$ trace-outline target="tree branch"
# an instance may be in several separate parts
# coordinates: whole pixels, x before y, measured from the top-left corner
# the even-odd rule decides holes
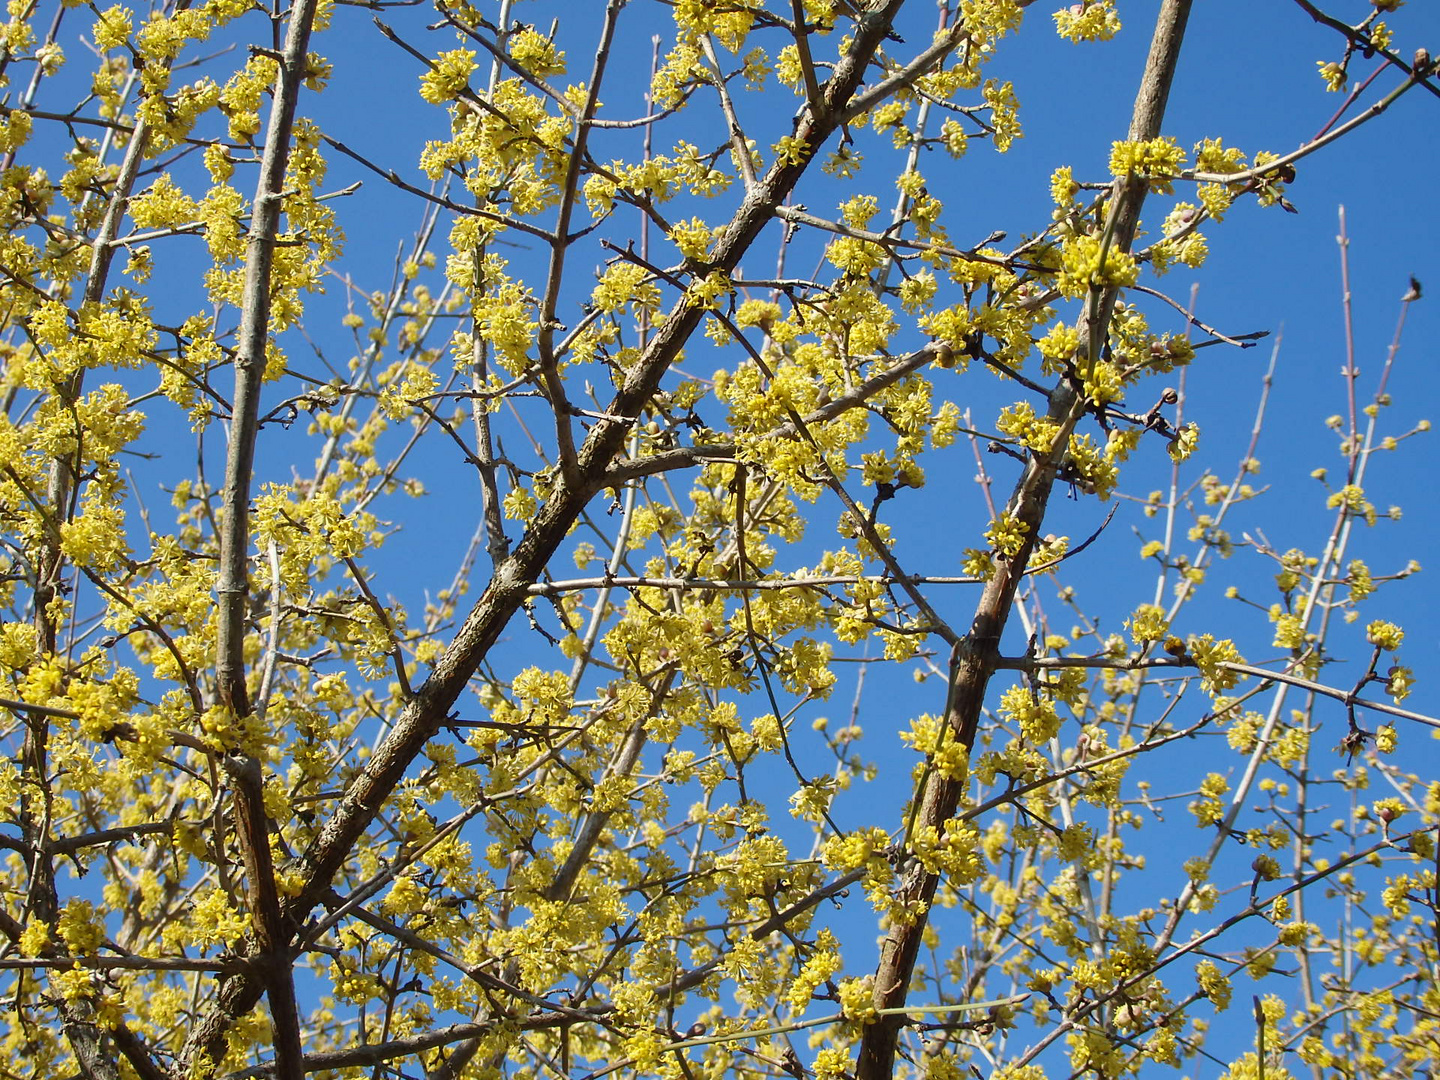
[[[1058,468],[1068,450],[1069,437],[1088,404],[1065,377],[1050,394],[1049,416],[1058,429],[1048,453],[1034,452],[1006,507],[1025,532],[1019,551],[1008,557],[997,557],[997,570],[981,596],[969,632],[955,644],[951,662],[945,730],[969,751],[973,746],[988,687],[998,659],[998,649],[1017,590],[1042,525]],[[939,877],[912,857],[903,869],[897,892],[900,908],[882,945],[874,980],[873,1003],[877,1011],[900,1009],[906,1000]],[[1129,138],[1150,139],[1158,134],[1190,7],[1190,0],[1165,0],[1160,12],[1134,110]],[[856,1069],[856,1080],[888,1080],[892,1075],[899,1034],[907,1018],[891,1011],[864,1029]],[[965,783],[927,769],[914,796],[911,825],[941,833],[959,805]],[[1120,178],[1113,187],[1107,223],[1116,250],[1129,251],[1146,187],[1144,179]],[[1087,363],[1096,361],[1118,290],[1093,288],[1078,328],[1081,343],[1089,342]]]
[[[253,711],[246,685],[244,641],[249,584],[249,505],[261,391],[269,334],[274,254],[283,209],[284,189],[299,93],[305,77],[308,43],[319,0],[299,0],[291,11],[277,77],[247,243],[242,311],[235,356],[235,390],[222,505],[217,606],[216,684],[218,702],[238,723]],[[277,1075],[283,1080],[301,1080],[305,1071],[289,946],[290,934],[282,917],[271,856],[261,760],[242,746],[226,756],[225,765],[233,783],[236,832],[245,866],[249,904],[254,920],[253,952],[269,1002],[275,1037]],[[218,1059],[225,1030],[201,1023],[193,1029],[182,1051],[181,1062],[190,1067],[200,1058]]]

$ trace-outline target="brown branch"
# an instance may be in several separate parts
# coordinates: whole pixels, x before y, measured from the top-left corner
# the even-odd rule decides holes
[[[1413,721],[1440,730],[1440,718],[1404,709],[1391,704],[1358,697],[1357,690],[1343,690],[1299,676],[1289,671],[1278,671],[1238,662],[1220,661],[1216,666],[1222,669],[1262,680],[1267,683],[1281,683],[1347,704]],[[1199,667],[1190,657],[1138,657],[1131,659],[1114,659],[1103,657],[1019,657],[997,659],[997,669],[1034,671],[1070,668],[1129,670],[1154,669],[1177,669],[1194,670]]]
[[[248,594],[249,507],[261,390],[268,343],[274,256],[283,208],[285,180],[300,89],[305,77],[308,43],[319,0],[301,0],[292,8],[278,70],[247,243],[241,318],[234,361],[235,390],[222,505],[217,606],[216,682],[218,701],[238,721],[251,715],[252,705],[247,691],[244,641]],[[282,1080],[302,1080],[305,1071],[289,944],[290,933],[282,917],[269,844],[270,822],[264,807],[263,763],[246,749],[227,754],[224,765],[233,782],[235,827],[245,867],[248,898],[254,924],[252,956],[268,999],[274,1032],[277,1076]],[[199,1024],[193,1029],[182,1051],[182,1074],[201,1058],[218,1059],[224,1034]]]
[[[969,751],[973,746],[989,683],[999,658],[998,648],[1018,587],[1040,531],[1059,466],[1067,452],[1070,435],[1088,403],[1064,377],[1050,394],[1049,417],[1059,428],[1048,452],[1032,454],[1006,508],[1023,527],[1024,535],[1018,552],[998,559],[996,572],[982,594],[969,632],[956,643],[952,656],[946,707],[946,731]],[[882,945],[874,981],[873,1004],[883,1015],[864,1029],[856,1069],[856,1080],[890,1080],[900,1032],[908,1021],[902,1012],[883,1012],[904,1007],[939,877],[912,858],[904,865],[896,893],[903,911],[897,914]],[[1160,12],[1132,118],[1130,139],[1149,139],[1158,135],[1191,0],[1165,0]],[[942,832],[959,805],[964,784],[928,769],[915,793],[911,825]],[[1146,186],[1142,179],[1120,178],[1113,188],[1105,227],[1115,250],[1130,251]],[[1096,361],[1118,290],[1093,286],[1078,328],[1081,343],[1089,342],[1087,363]]]
[[[1340,33],[1352,46],[1357,45],[1368,51],[1374,51],[1418,81],[1430,92],[1440,98],[1440,90],[1428,77],[1436,71],[1433,60],[1427,67],[1411,66],[1389,48],[1379,48],[1368,33],[1362,33],[1358,27],[1351,26],[1338,19],[1323,12],[1307,0],[1294,0],[1316,22]]]
[[[168,821],[143,823],[127,826],[95,831],[55,841],[50,849],[57,854],[72,854],[88,847],[100,846],[130,840],[138,836],[160,833],[169,833],[173,831],[173,825]]]
[[[820,88],[813,59],[809,47],[809,28],[805,24],[805,15],[802,0],[791,0],[793,23],[792,31],[804,82],[807,102],[812,112],[818,112],[823,105]]]
[[[1199,319],[1188,309],[1160,290],[1137,284],[1130,287],[1135,291],[1161,300],[1183,316],[1187,324],[1197,328],[1209,335],[1214,340],[1242,349],[1254,348],[1260,338],[1266,337],[1271,333],[1267,330],[1256,331],[1236,336],[1227,335]]]
[[[474,462],[480,480],[482,520],[488,552],[493,566],[498,566],[510,551],[510,540],[505,531],[497,475],[497,465],[488,402],[480,401],[471,409],[476,433],[476,446]],[[472,383],[478,393],[487,375],[488,344],[479,330],[479,313],[472,311]],[[474,258],[477,280],[484,249],[477,249]]]
[[[1147,984],[1158,972],[1186,956],[1204,952],[1205,947],[1242,922],[1270,912],[1277,899],[1300,894],[1311,885],[1325,880],[1356,864],[1371,859],[1382,851],[1398,849],[1410,837],[1430,830],[1417,830],[1412,833],[1386,839],[1367,849],[1344,856],[1331,865],[1296,879],[1272,896],[1254,900],[1242,910],[1228,917],[1210,929],[1195,935],[1163,957],[1136,974],[1122,980],[1112,989],[1089,1000],[1078,1001],[1066,1016],[1011,1065],[1016,1068],[1025,1065],[1049,1046],[1109,1004],[1124,997],[1132,988]]]
[[[890,586],[906,583],[930,585],[983,584],[982,578],[963,576],[900,575],[879,574],[875,575],[824,575],[812,577],[797,577],[728,579],[638,576],[610,577],[605,576],[534,583],[527,590],[531,596],[552,596],[577,591],[612,588],[654,588],[678,591],[768,591],[790,589],[814,589],[870,583]]]
[[[492,1033],[496,1027],[495,1022],[483,1023],[472,1022],[455,1024],[396,1039],[307,1055],[302,1064],[306,1073],[376,1065],[398,1058],[414,1055]],[[227,1074],[221,1080],[256,1080],[280,1075],[277,1065],[269,1064]],[[534,1026],[556,1026],[574,1021],[558,1016],[547,1024]]]
[[[361,566],[352,556],[341,556],[342,561],[346,565],[369,607],[390,641],[390,647],[387,651],[394,667],[397,682],[403,695],[407,698],[412,692],[398,635],[386,608],[371,589]]]
[[[0,697],[0,707],[12,711],[18,711],[30,713],[39,716],[50,716],[71,719],[79,719],[81,714],[73,710],[58,707],[34,704],[20,700]]]
[[[515,611],[589,498],[609,481],[606,471],[623,444],[629,429],[705,313],[681,300],[659,328],[597,424],[578,453],[581,487],[573,487],[561,478],[512,555],[505,560],[416,695],[350,787],[334,817],[324,827],[306,855],[310,871],[295,908],[307,908],[336,871],[416,753],[439,725],[473,672]],[[807,165],[777,162],[747,197],[716,243],[713,262],[721,272],[733,269],[778,206],[804,173]],[[836,101],[845,101],[860,83],[864,69],[902,2],[888,0],[827,85],[827,95]],[[801,123],[800,136],[815,145],[834,132],[836,124]]]
[[[871,87],[847,103],[843,111],[843,122],[849,123],[861,114],[908,88],[944,61],[965,34],[962,23],[958,22],[939,37],[932,45],[903,68]]]
[[[141,956],[82,956],[59,955],[37,958],[0,958],[0,970],[26,970],[55,969],[66,970],[77,967],[96,970],[173,971],[223,973],[232,973],[242,970],[244,963],[237,961],[205,960],[181,958],[153,958]]]
[[[141,1080],[173,1080],[156,1062],[153,1054],[142,1039],[138,1036],[125,1023],[119,1023],[110,1032],[111,1039]]]
[[[1296,150],[1278,157],[1261,165],[1233,173],[1208,173],[1184,169],[1176,175],[1179,179],[1226,185],[1240,184],[1275,176],[1283,167],[1308,156],[1382,114],[1405,93],[1416,85],[1430,85],[1412,76],[1395,89],[1350,120],[1303,145]]]
[[[537,77],[528,69],[514,60],[497,42],[493,42],[446,5],[439,4],[440,13],[445,23],[453,26],[487,51],[495,63],[515,74],[518,78],[549,99],[562,111],[573,118],[578,118],[580,113],[575,104],[551,87],[547,81]],[[377,23],[383,34],[411,52],[396,36],[393,31],[377,19]],[[412,51],[412,55],[428,62],[428,58]]]
[[[931,253],[958,260],[978,262],[1010,269],[1018,267],[1024,269],[1026,265],[1016,261],[1015,255],[1000,257],[981,254],[980,249],[990,244],[996,234],[990,236],[970,250],[964,250],[945,244],[856,228],[809,212],[793,206],[783,206],[776,209],[776,216],[789,223],[804,225],[837,235],[866,241],[884,247],[892,258],[898,258],[897,250],[909,250],[920,254]]]
[[[599,105],[599,94],[611,50],[616,23],[624,0],[608,0],[584,109],[578,118],[573,147],[568,158],[560,205],[558,210],[545,286],[540,306],[537,344],[541,381],[552,407],[556,437],[559,469],[572,484],[577,480],[574,441],[571,423],[571,409],[557,364],[554,336],[559,323],[556,317],[567,254],[570,244],[569,227],[575,204],[592,119]]]

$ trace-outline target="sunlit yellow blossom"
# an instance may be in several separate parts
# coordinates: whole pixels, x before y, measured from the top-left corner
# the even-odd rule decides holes
[[[469,76],[477,67],[474,50],[459,49],[440,54],[432,66],[421,78],[420,95],[431,104],[439,104],[457,97],[467,87]]]
[[[1370,643],[1388,651],[1398,650],[1404,639],[1404,631],[1396,624],[1382,620],[1373,620],[1367,627],[1366,637]]]

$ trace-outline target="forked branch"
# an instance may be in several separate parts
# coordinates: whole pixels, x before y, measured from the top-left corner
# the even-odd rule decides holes
[[[953,648],[946,708],[946,733],[971,751],[989,683],[999,659],[998,649],[1019,585],[1041,529],[1049,499],[1076,423],[1085,414],[1088,402],[1068,377],[1062,377],[1050,394],[1049,417],[1059,429],[1048,452],[1033,451],[1006,509],[1025,531],[1020,549],[1010,556],[996,556],[996,572],[984,589],[970,629]],[[888,1080],[892,1075],[900,1031],[907,1021],[903,1011],[939,877],[912,857],[902,870],[897,892],[897,912],[881,948],[872,995],[878,1018],[864,1029],[856,1071],[857,1080]],[[1152,139],[1158,135],[1190,7],[1190,0],[1167,0],[1161,8],[1133,114],[1130,139]],[[967,781],[927,769],[919,782],[910,829],[932,829],[941,836],[960,803]],[[1115,250],[1130,251],[1146,186],[1143,179],[1117,178],[1110,199],[1105,229]],[[1092,287],[1079,327],[1079,342],[1088,344],[1088,353],[1076,362],[1095,363],[1114,307],[1117,289]]]
[[[243,645],[249,590],[249,506],[261,391],[269,338],[274,255],[283,207],[286,174],[300,88],[305,76],[309,40],[318,0],[300,0],[292,10],[278,72],[247,244],[241,321],[237,335],[233,413],[227,457],[220,541],[220,567],[217,585],[218,628],[216,671],[217,702],[237,722],[251,715]],[[233,787],[236,830],[245,866],[248,900],[256,931],[250,946],[257,973],[251,977],[267,994],[275,1034],[276,1074],[281,1080],[301,1080],[305,1072],[289,944],[291,935],[282,917],[269,844],[271,823],[265,810],[262,762],[245,747],[236,747],[225,760]],[[219,1040],[208,1039],[203,1025],[191,1033],[182,1055],[186,1064],[218,1056]]]

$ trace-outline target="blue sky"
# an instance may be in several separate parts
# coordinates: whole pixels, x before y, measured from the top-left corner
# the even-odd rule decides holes
[[[1338,208],[1347,207],[1355,345],[1363,402],[1388,346],[1410,274],[1426,284],[1440,232],[1433,196],[1435,96],[1418,89],[1354,134],[1300,162],[1289,196],[1297,215],[1241,200],[1222,224],[1206,226],[1211,259],[1198,273],[1179,268],[1157,284],[1183,305],[1197,284],[1199,317],[1226,333],[1269,332],[1255,349],[1208,348],[1186,375],[1186,412],[1205,432],[1200,461],[1228,480],[1246,444],[1272,348],[1279,348],[1264,437],[1257,452],[1268,493],[1253,513],[1277,549],[1317,544],[1330,518],[1310,470],[1341,467],[1325,417],[1344,410],[1344,341],[1337,234]],[[1124,135],[1150,32],[1151,4],[1126,4],[1124,31],[1111,43],[1075,47],[1047,31],[1048,12],[1031,7],[1023,36],[1003,46],[986,74],[1015,81],[1026,135],[1002,156],[980,142],[956,165],[929,153],[920,162],[932,189],[946,202],[948,227],[960,243],[1003,229],[1011,245],[1049,220],[1048,177],[1055,167],[1069,163],[1079,178],[1103,179],[1111,141]],[[1164,128],[1184,147],[1215,134],[1246,151],[1289,152],[1321,130],[1343,98],[1324,91],[1316,63],[1339,58],[1344,43],[1291,3],[1212,2],[1196,5]],[[375,32],[361,12],[341,8],[333,29],[316,43],[338,61],[332,90],[319,99],[320,121],[333,136],[421,183],[419,170],[404,171],[425,140],[445,134],[439,113],[417,110],[418,64]],[[333,180],[364,179],[365,187],[343,204],[349,241],[347,259],[359,283],[375,289],[387,284],[398,232],[419,216],[415,201],[335,156]],[[1377,564],[1425,557],[1437,512],[1424,497],[1429,455],[1414,441],[1373,470],[1377,505],[1403,505],[1405,521],[1373,530]],[[1400,432],[1427,415],[1435,392],[1433,303],[1411,304],[1404,344],[1389,385],[1395,404],[1385,418]],[[645,4],[625,9],[603,99],[626,115],[638,115],[656,11]],[[816,175],[796,197],[822,214],[866,184],[890,200],[884,155],[877,150],[854,188]],[[569,80],[586,78],[597,5],[563,11],[559,39],[570,55]],[[955,392],[982,428],[1016,395],[987,376],[974,373]],[[957,483],[952,529],[984,527],[979,501],[961,493],[974,469],[966,447],[954,468],[932,469],[931,484]],[[1427,40],[1440,24],[1431,4],[1409,4],[1389,18],[1399,43]],[[702,144],[707,102],[700,101],[657,131],[658,149],[683,136]],[[1140,497],[1169,479],[1167,460],[1143,453],[1121,489]],[[925,530],[908,539],[902,513],[895,528],[933,573],[953,572],[952,548],[927,551]],[[795,103],[771,84],[777,104],[741,101],[748,123],[780,125]],[[1434,595],[1423,577],[1394,592],[1395,618],[1421,614]],[[1056,507],[1066,532],[1087,536],[1104,512],[1089,503]],[[449,33],[420,31],[399,9],[385,16],[418,47],[451,48]],[[930,5],[918,5],[904,32],[910,43],[927,37],[935,16]],[[1433,661],[1435,644],[1418,628],[1405,659],[1417,667]],[[1111,528],[1104,560],[1139,547],[1114,535],[1133,526],[1123,511]],[[704,345],[691,349],[687,367],[701,374],[727,360]],[[596,156],[634,152],[639,134],[596,141]],[[433,545],[438,536],[427,528],[398,535],[392,543]],[[517,17],[548,25],[550,8],[521,4]],[[1357,109],[1397,84],[1394,73],[1385,73]],[[1178,332],[1181,320],[1156,306],[1154,326]],[[718,221],[732,194],[694,209]],[[1155,222],[1173,201],[1154,195],[1144,218]],[[824,541],[836,508],[821,508],[816,535]],[[1373,71],[1373,62],[1354,59],[1352,87]],[[755,260],[768,273],[774,247],[761,241]],[[438,521],[452,521],[447,494],[437,491]],[[506,253],[519,267],[540,253],[517,248]],[[338,62],[353,51],[366,59],[360,66]],[[573,267],[603,259],[582,250]],[[469,526],[462,524],[450,543],[465,544]],[[619,219],[606,227],[622,237],[627,224]],[[1369,6],[1355,3],[1348,17],[1359,18]],[[589,276],[578,274],[577,300]],[[1010,477],[998,466],[999,490]]]
[[[1274,434],[1257,456],[1266,464],[1262,477],[1287,515],[1315,502],[1305,482],[1311,469],[1327,462],[1335,441],[1321,423],[1344,399],[1339,373],[1345,351],[1340,306],[1337,209],[1344,204],[1349,233],[1355,340],[1363,380],[1376,370],[1393,333],[1399,299],[1413,273],[1424,286],[1440,236],[1440,213],[1434,207],[1432,136],[1439,98],[1418,90],[1401,99],[1386,115],[1299,163],[1297,181],[1288,190],[1298,215],[1241,201],[1222,224],[1205,228],[1211,251],[1208,264],[1196,274],[1181,267],[1158,284],[1186,304],[1191,283],[1198,283],[1198,316],[1229,334],[1266,330],[1272,337],[1246,352],[1209,348],[1189,374],[1187,415],[1199,422],[1218,469],[1239,455],[1275,337],[1284,331],[1270,418]],[[1048,23],[1048,12],[1033,6],[1017,43],[1003,45],[986,74],[1015,80],[1025,133],[1004,156],[976,142],[964,161],[952,166],[928,154],[920,164],[945,202],[952,236],[971,243],[1000,228],[1009,233],[1010,243],[1049,221],[1048,177],[1055,167],[1070,164],[1078,178],[1103,179],[1111,141],[1127,129],[1132,94],[1148,42],[1152,4],[1123,4],[1124,30],[1112,43],[1074,47],[1031,23]],[[1324,92],[1315,63],[1340,57],[1343,42],[1293,4],[1210,1],[1195,6],[1164,130],[1187,148],[1206,135],[1249,152],[1289,152],[1319,131],[1342,100]],[[374,30],[367,13],[343,7],[315,47],[337,61],[331,90],[315,100],[319,120],[333,137],[422,184],[423,176],[410,165],[426,139],[445,135],[443,117],[421,107],[417,93],[419,65]],[[332,179],[364,180],[363,189],[340,205],[349,240],[346,260],[359,285],[382,289],[388,282],[398,237],[420,216],[417,202],[332,154]],[[1433,304],[1411,304],[1404,351],[1394,372],[1392,415],[1409,423],[1424,416],[1435,385],[1428,344],[1434,339]],[[638,116],[652,26],[663,28],[649,5],[630,5],[623,13],[604,98],[606,104]],[[559,39],[570,55],[569,80],[588,75],[587,37],[602,6],[571,5],[562,14]],[[1440,25],[1434,6],[1413,2],[1389,17],[1399,43],[1432,37]],[[1432,511],[1424,501],[1397,497],[1424,468],[1420,454],[1388,464],[1397,498],[1418,529]],[[417,47],[452,48],[451,34],[416,30],[403,8],[384,14]],[[853,192],[834,182],[808,183],[800,198],[823,214]],[[659,144],[694,135],[707,103],[701,101],[656,133]],[[931,5],[917,5],[909,41],[923,40],[934,18]],[[881,189],[882,206],[890,197],[881,159],[856,183]],[[519,4],[516,15],[546,25],[553,11],[541,5]],[[1153,197],[1147,219],[1163,216],[1170,200]],[[632,150],[621,137],[596,156]],[[695,208],[717,219],[726,200]],[[758,262],[768,270],[772,247],[761,242]],[[1355,85],[1373,64],[1356,58]],[[794,103],[786,96],[773,113],[786,118]],[[1374,86],[1383,93],[1396,84],[1388,72]],[[692,350],[697,371],[706,367],[703,350]],[[770,106],[740,106],[760,117]],[[525,250],[505,253],[524,266]],[[1358,19],[1369,5],[1351,3]]]
[[[1198,282],[1198,315],[1226,333],[1269,332],[1253,349],[1206,348],[1186,375],[1186,417],[1201,424],[1203,448],[1181,476],[1186,485],[1211,466],[1228,483],[1247,443],[1267,365],[1277,357],[1255,483],[1269,486],[1261,501],[1237,507],[1231,532],[1265,536],[1278,551],[1297,545],[1317,552],[1332,518],[1311,469],[1343,470],[1326,417],[1346,410],[1341,369],[1346,353],[1336,236],[1338,207],[1346,206],[1360,400],[1369,401],[1411,275],[1438,292],[1435,180],[1440,99],[1420,88],[1352,136],[1302,161],[1288,195],[1298,214],[1241,202],[1223,224],[1207,226],[1211,259],[1198,273],[1176,268],[1161,284],[1182,304]],[[1049,175],[1064,164],[1085,180],[1104,180],[1111,141],[1124,136],[1156,4],[1131,1],[1120,6],[1127,27],[1112,44],[1073,46],[1035,25],[1002,49],[986,75],[1015,80],[1025,135],[1006,156],[977,141],[959,164],[928,154],[920,166],[946,205],[950,234],[965,245],[1001,229],[1011,245],[1050,222]],[[1340,57],[1344,43],[1292,3],[1208,0],[1195,6],[1165,128],[1184,147],[1215,134],[1247,151],[1289,152],[1323,128],[1343,97],[1325,93],[1315,64]],[[336,64],[330,90],[301,99],[328,134],[423,186],[416,160],[425,140],[446,137],[447,119],[418,98],[419,63],[378,34],[363,8],[343,6],[311,46]],[[1432,579],[1437,527],[1430,435],[1376,458],[1369,491],[1377,506],[1402,505],[1405,516],[1364,532],[1362,556],[1381,574],[1418,558],[1426,572],[1377,596],[1364,616],[1394,618],[1410,631],[1402,656],[1421,678],[1409,707],[1436,711],[1437,637],[1431,617],[1440,595]],[[437,438],[410,461],[432,493],[419,503],[396,499],[378,509],[401,526],[377,561],[376,591],[411,603],[446,585],[477,521],[478,485],[448,443]],[[971,450],[963,440],[934,460],[925,492],[904,492],[887,510],[907,570],[958,575],[961,547],[975,544],[988,516],[974,486]],[[421,218],[422,204],[333,153],[331,185],[364,184],[337,206],[349,238],[344,265],[365,290],[387,287],[398,241],[407,241]],[[1067,567],[1068,578],[1107,630],[1118,631],[1134,605],[1152,598],[1155,573],[1137,555],[1158,525],[1125,500],[1105,535]],[[887,736],[909,716],[941,708],[939,680],[916,684],[909,669],[868,668],[858,716],[867,733],[859,752],[903,780],[912,758]],[[1265,614],[1218,597],[1226,582],[1266,605],[1273,566],[1244,550],[1213,571],[1214,586],[1177,631],[1227,628],[1258,660],[1272,655]],[[1431,415],[1438,393],[1435,298],[1412,304],[1383,422],[1396,435]],[[641,114],[652,31],[662,29],[663,6],[633,3],[624,11],[604,101],[624,115]],[[520,4],[516,14],[545,28],[556,12],[575,82],[587,76],[600,3]],[[941,385],[985,430],[1017,393],[977,368]],[[297,430],[262,449],[257,484],[306,472],[315,449]],[[311,304],[308,333],[341,364],[354,348],[331,317],[343,309],[343,292],[336,286]],[[1414,0],[1389,18],[1403,53],[1424,40],[1440,49],[1440,16],[1428,0]],[[762,147],[785,132],[797,100],[772,85],[769,98],[741,103]],[[657,131],[657,151],[684,137],[710,147],[720,142],[705,96]],[[1056,493],[1051,528],[1078,540],[1099,526],[1109,508]],[[1155,441],[1138,454],[1121,492],[1139,498],[1170,483],[1169,461]],[[809,565],[833,538],[838,505],[822,498],[809,538],[778,555],[777,566]],[[493,660],[500,671],[556,660],[518,618]],[[425,12],[399,8],[383,13],[416,47],[432,52],[455,47],[450,33],[424,31]],[[815,172],[796,198],[823,216],[856,190]],[[577,252],[562,321],[575,318],[604,252]],[[1440,760],[1427,733],[1401,724],[1410,766],[1433,777]],[[893,157],[876,146],[860,182],[889,204]],[[916,2],[906,13],[902,53],[928,38],[935,6]],[[846,718],[856,687],[848,665],[832,700],[803,714]],[[907,787],[900,781],[863,806],[841,804],[841,822],[858,824],[860,810],[903,801]],[[1212,746],[1167,756],[1158,767],[1184,771],[1221,758]],[[1343,708],[1322,706],[1321,764],[1343,731]],[[1172,889],[1179,850],[1155,843],[1153,877]],[[640,135],[597,138],[596,157],[636,156]],[[735,359],[698,341],[686,365],[701,374]],[[955,589],[937,601],[962,626],[974,593]],[[1014,470],[994,455],[986,460],[1002,500]],[[751,274],[769,273],[774,237],[760,241]],[[1042,582],[1039,596],[1058,627],[1071,621]],[[534,267],[541,253],[521,247],[505,250],[518,268]],[[738,194],[693,209],[718,222]],[[192,311],[196,298],[178,289],[156,302]],[[1181,330],[1180,319],[1148,305],[1156,329]],[[1386,72],[1358,108],[1392,89],[1398,76]],[[1358,626],[1344,635],[1351,659],[1365,659]],[[1158,222],[1171,200],[1153,196],[1145,220]],[[319,371],[293,337],[291,352],[301,370]],[[1357,671],[1354,663],[1325,669],[1340,686]],[[1370,5],[1350,0],[1336,10],[1357,21]],[[1355,59],[1352,86],[1368,76],[1375,61]],[[619,239],[633,226],[617,217],[602,232]],[[189,455],[191,445],[177,427],[169,450]],[[1037,4],[1026,23],[1048,23],[1048,10]],[[176,247],[198,257],[199,240],[179,240]],[[522,437],[509,425],[503,432],[512,449]],[[254,32],[252,15],[236,31]]]

